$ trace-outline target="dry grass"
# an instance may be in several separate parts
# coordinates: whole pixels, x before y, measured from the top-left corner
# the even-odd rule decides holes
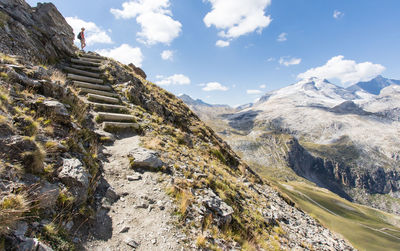
[[[188,207],[191,203],[193,199],[193,196],[190,191],[186,190],[182,190],[184,191],[181,191],[181,195],[180,212],[183,216],[184,215],[186,214]]]
[[[45,144],[45,146],[46,152],[51,153],[53,153],[57,151],[59,145],[58,144],[56,141],[47,141]]]
[[[38,146],[36,150],[24,152],[21,155],[25,164],[26,168],[33,173],[42,173],[44,170],[44,162],[46,155],[46,153],[41,146]]]
[[[17,60],[14,58],[3,53],[0,53],[0,57],[1,61],[2,61],[7,64],[12,64],[16,65],[17,64]]]
[[[205,248],[206,246],[206,237],[202,235],[199,235],[196,240],[196,246],[200,248]]]
[[[66,77],[65,74],[58,70],[53,70],[53,72],[50,77],[50,80],[54,82],[58,83],[62,85],[64,85],[66,81]]]
[[[24,218],[24,214],[30,211],[30,203],[25,194],[6,194],[0,202],[0,236],[9,233],[12,228],[16,223],[18,221]]]
[[[49,125],[44,128],[43,129],[46,135],[51,136],[55,135],[54,134],[54,127],[51,125]]]

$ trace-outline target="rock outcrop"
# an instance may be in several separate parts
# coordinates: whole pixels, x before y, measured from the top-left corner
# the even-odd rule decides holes
[[[44,63],[49,62],[55,62],[68,56],[72,56],[77,49],[73,44],[74,36],[72,28],[68,25],[64,18],[52,3],[38,3],[37,7],[33,8],[23,0],[0,0],[0,50],[4,53],[16,55],[26,58],[26,60]]]

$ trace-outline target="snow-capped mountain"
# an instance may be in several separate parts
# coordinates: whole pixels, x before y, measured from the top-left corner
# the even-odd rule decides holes
[[[345,197],[389,211],[400,212],[400,201],[388,202],[389,198],[375,195],[373,200],[365,194],[389,194],[394,198],[400,198],[400,88],[399,81],[387,79],[380,76],[368,82],[358,83],[348,88],[341,87],[324,80],[314,78],[300,81],[284,88],[267,93],[251,107],[232,113],[218,116],[224,119],[220,124],[229,125],[232,129],[230,133],[226,129],[222,135],[247,161],[260,166],[280,166],[284,163],[298,174]],[[293,137],[293,141],[284,141],[288,138],[282,135]]]
[[[393,85],[400,85],[400,81],[398,80],[388,79],[383,77],[379,75],[375,78],[367,82],[360,82],[349,87],[346,89],[348,90],[355,93],[355,92],[360,91],[365,91],[371,94],[378,95],[380,94],[381,90],[385,88],[386,87]]]

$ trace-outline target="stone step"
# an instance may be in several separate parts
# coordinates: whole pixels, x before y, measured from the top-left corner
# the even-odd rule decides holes
[[[96,120],[98,121],[105,122],[103,121],[116,122],[135,122],[135,117],[132,115],[118,113],[114,113],[98,112],[97,115]]]
[[[99,63],[92,62],[84,60],[72,58],[71,59],[70,61],[73,63],[81,65],[90,66],[101,66],[101,64]]]
[[[67,77],[69,79],[84,82],[99,84],[103,84],[105,82],[102,79],[94,78],[83,76],[78,75],[74,74],[68,74]]]
[[[78,59],[85,61],[97,63],[101,63],[105,60],[101,59],[98,59],[90,58],[82,56],[79,56]]]
[[[104,60],[106,58],[104,57],[95,55],[87,54],[78,54],[79,57],[89,58],[96,59],[100,59]]]
[[[135,123],[130,123],[112,122],[103,122],[103,130],[107,132],[115,132],[120,130],[124,130],[131,129],[137,130],[140,128],[139,124]]]
[[[97,90],[107,91],[111,91],[113,90],[111,86],[106,85],[102,85],[94,84],[78,81],[73,81],[73,84],[77,87],[83,88],[87,88]]]
[[[88,102],[89,105],[92,106],[95,111],[113,112],[116,113],[127,113],[129,112],[129,108],[125,106],[119,105],[105,104],[92,102]]]
[[[70,67],[77,69],[89,71],[98,72],[103,71],[98,67],[85,66],[81,65],[71,64]]]
[[[80,75],[85,76],[96,78],[100,78],[100,74],[99,73],[95,73],[82,70],[69,67],[64,67],[64,70],[70,73],[76,74]]]
[[[87,96],[89,101],[91,101],[101,103],[115,104],[119,104],[120,102],[120,100],[116,98],[105,96],[94,94],[88,94]]]
[[[103,96],[114,97],[118,98],[119,96],[118,94],[113,92],[107,91],[103,91],[94,89],[84,88],[80,88],[80,94],[85,94],[87,93],[101,95]]]

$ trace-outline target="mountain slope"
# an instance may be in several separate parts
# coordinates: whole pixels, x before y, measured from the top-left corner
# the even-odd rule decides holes
[[[352,246],[342,238],[324,227],[304,212],[296,208],[291,200],[257,175],[212,129],[207,126],[178,98],[136,74],[131,67],[93,53],[69,53],[77,50],[71,42],[66,49],[62,44],[54,44],[43,34],[42,45],[34,43],[37,34],[24,33],[27,43],[8,50],[20,56],[1,54],[0,69],[0,174],[1,180],[0,191],[1,247],[7,250],[16,248],[24,250],[86,250],[107,248],[145,250],[158,249],[255,250],[288,249],[353,250]],[[2,13],[6,14],[5,24],[0,26],[0,33],[17,36],[4,30],[18,22],[14,14],[33,18],[41,8],[53,10],[58,19],[63,19],[52,4],[44,4],[32,9],[23,1],[0,0]],[[33,44],[39,48],[44,45],[55,46],[51,57],[33,50],[29,56],[24,54]],[[19,22],[18,26],[28,31],[31,23]],[[70,27],[66,25],[65,38],[73,37]],[[51,22],[46,22],[48,31],[56,28]],[[0,47],[7,47],[9,41],[1,39]],[[60,70],[76,72],[66,74]],[[37,66],[36,61],[46,65]],[[52,40],[62,39],[56,36]]]

